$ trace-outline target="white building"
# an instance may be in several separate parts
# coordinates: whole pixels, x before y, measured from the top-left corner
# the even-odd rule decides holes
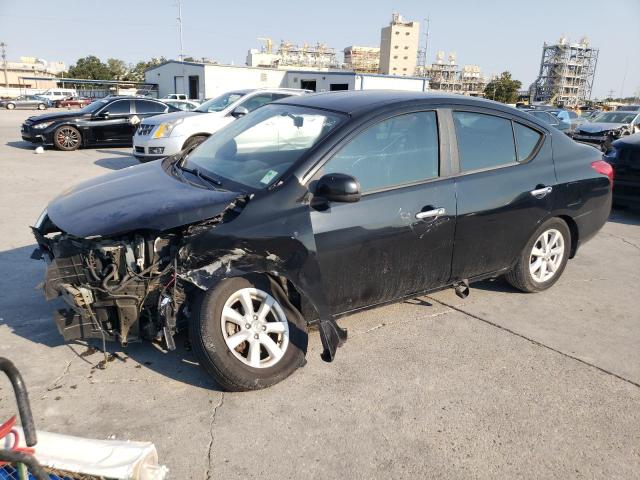
[[[158,94],[161,98],[173,93],[187,93],[190,98],[198,99],[211,98],[231,90],[246,88],[300,88],[318,91],[384,89],[426,91],[428,87],[428,79],[421,77],[407,77],[373,74],[363,74],[345,71],[291,70],[210,64],[190,62],[169,61],[150,68],[145,73],[145,82],[158,85]]]
[[[382,28],[381,33],[379,71],[382,74],[387,74],[403,76],[415,76],[420,30],[419,22],[404,20],[400,14],[394,13],[389,26]]]

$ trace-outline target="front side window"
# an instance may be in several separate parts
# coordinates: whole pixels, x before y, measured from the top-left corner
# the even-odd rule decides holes
[[[198,168],[213,175],[256,189],[266,188],[271,185],[296,162],[341,122],[346,116],[304,107],[272,104],[259,109],[250,115],[242,117],[210,137],[191,152],[187,158],[186,165],[191,168]]]
[[[512,127],[509,119],[486,114],[459,111],[453,113],[454,122],[457,136],[460,169],[464,172],[511,164],[516,162],[516,152]]]
[[[422,181],[438,177],[439,157],[437,120],[435,112],[417,112],[397,116],[383,121],[360,133],[327,162],[322,169],[322,173],[341,173],[351,175],[359,181],[363,193],[400,185]]]
[[[107,105],[104,111],[109,113],[111,115],[126,114],[130,114],[130,100],[120,100],[122,101],[117,101]]]

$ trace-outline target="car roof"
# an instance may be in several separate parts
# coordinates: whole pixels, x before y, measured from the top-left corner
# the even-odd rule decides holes
[[[290,97],[278,101],[275,103],[289,104],[323,109],[352,115],[372,112],[391,104],[416,102],[437,104],[441,103],[483,107],[491,108],[513,114],[517,114],[521,111],[501,103],[469,96],[450,94],[439,94],[424,92],[396,91],[392,90],[367,90],[363,91],[326,92]]]

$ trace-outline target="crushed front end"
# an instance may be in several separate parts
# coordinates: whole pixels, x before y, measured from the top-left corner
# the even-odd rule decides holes
[[[59,229],[44,212],[32,229],[39,245],[31,258],[41,258],[48,262],[43,290],[48,301],[61,295],[68,307],[58,310],[54,315],[56,325],[66,341],[93,338],[119,341],[124,347],[128,342],[142,339],[157,339],[164,338],[169,349],[175,348],[173,337],[179,319],[187,315],[185,304],[186,293],[183,283],[176,273],[179,234],[171,233],[158,236],[148,232],[136,232],[110,238],[78,238]]]

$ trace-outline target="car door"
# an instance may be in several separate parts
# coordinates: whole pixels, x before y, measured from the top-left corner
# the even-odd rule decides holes
[[[452,281],[476,277],[509,268],[518,256],[537,227],[551,211],[556,181],[550,137],[545,131],[536,125],[520,119],[513,121],[508,114],[487,109],[460,109],[452,112],[457,141],[458,175],[455,181],[457,200],[457,215],[452,268]]]
[[[358,180],[363,196],[355,203],[331,203],[325,208],[311,205],[311,216],[323,286],[334,314],[393,300],[403,296],[441,286],[449,280],[455,221],[455,196],[453,179],[441,176],[442,165],[448,161],[448,153],[443,155],[439,146],[437,111],[410,111],[373,121],[350,136],[314,175],[315,181],[327,173],[349,174]]]
[[[102,144],[114,144],[123,145],[131,143],[131,138],[135,129],[130,120],[133,115],[132,110],[131,100],[127,99],[121,99],[109,103],[92,117],[90,123],[91,135],[95,143]]]

